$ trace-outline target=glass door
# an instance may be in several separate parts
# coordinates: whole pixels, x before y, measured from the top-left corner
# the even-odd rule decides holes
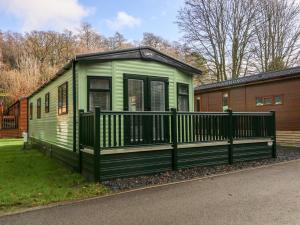
[[[153,80],[151,81],[150,82],[150,91],[151,107],[151,111],[165,111],[166,109],[166,82],[162,81]],[[165,139],[165,134],[164,130],[165,124],[165,118],[162,116],[157,115],[153,115],[152,118],[152,134],[151,134],[153,142],[163,142]]]
[[[167,90],[168,86],[167,83],[167,79],[149,77],[145,76],[135,75],[124,75],[124,111],[163,111],[167,110],[168,103]],[[150,116],[131,115],[125,117],[125,124],[124,135],[126,144],[150,143],[157,142],[161,142],[165,140],[165,133],[164,129],[165,125],[165,120],[162,116],[148,115]]]
[[[136,79],[128,79],[127,83],[128,97],[128,111],[144,111],[145,107],[145,95],[144,91],[145,87],[145,83],[144,80]],[[140,116],[135,116],[133,115],[128,118],[129,122],[130,131],[129,132],[130,136],[129,137],[129,141],[130,143],[143,142],[144,140],[143,122],[143,118]]]

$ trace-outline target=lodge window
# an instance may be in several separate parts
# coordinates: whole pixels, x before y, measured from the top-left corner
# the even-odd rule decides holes
[[[263,104],[263,98],[261,97],[256,97],[256,106],[262,106]]]
[[[41,98],[38,98],[37,101],[37,107],[36,105],[37,109],[37,119],[40,119],[41,117]]]
[[[29,108],[29,117],[31,121],[33,118],[33,104],[31,101]]]
[[[274,101],[275,101],[275,105],[281,105],[283,102],[282,98],[283,100],[283,96],[279,95],[277,96],[275,96]]]
[[[228,104],[229,96],[227,92],[225,93],[223,93],[222,98],[222,110],[225,111],[228,109]]]
[[[48,113],[50,108],[50,93],[49,92],[45,94],[45,113]]]
[[[89,111],[93,111],[95,107],[98,107],[102,110],[111,110],[111,78],[109,77],[88,77],[88,109]]]
[[[68,114],[68,84],[66,81],[65,83],[58,87],[58,115]]]
[[[273,98],[271,97],[264,97],[263,100],[263,105],[272,105],[273,103]]]
[[[281,95],[277,95],[273,96],[261,97],[256,97],[256,106],[260,106],[275,105],[281,105],[283,102],[283,96]]]
[[[189,111],[189,85],[187,84],[177,83],[177,107],[178,111]]]
[[[199,95],[196,99],[196,111],[200,112],[201,110],[201,98]]]

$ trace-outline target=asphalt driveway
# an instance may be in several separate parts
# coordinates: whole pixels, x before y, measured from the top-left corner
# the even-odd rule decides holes
[[[42,209],[15,215],[0,217],[0,224],[41,225],[51,224],[55,225],[88,224],[94,225],[98,224],[107,225],[140,225],[145,224],[154,225],[211,224],[270,224],[300,224],[300,161],[292,161],[287,163],[274,165],[266,168],[261,168],[200,180],[153,188],[71,204]]]

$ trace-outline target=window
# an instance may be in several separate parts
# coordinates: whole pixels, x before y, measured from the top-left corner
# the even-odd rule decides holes
[[[111,110],[111,78],[97,77],[89,77],[88,80],[88,109],[89,111],[93,111],[95,107],[99,107],[102,110]]]
[[[30,113],[29,117],[31,121],[33,118],[33,104],[31,101],[29,109],[29,115]]]
[[[201,98],[199,95],[196,99],[196,111],[200,112],[201,110]]]
[[[262,106],[263,105],[263,101],[262,97],[256,97],[256,106]]]
[[[49,92],[45,94],[45,113],[49,113],[50,105],[49,106],[50,102],[50,93]]]
[[[277,95],[273,96],[259,97],[256,97],[256,106],[260,106],[275,105],[279,105],[283,104],[283,96],[281,95]]]
[[[225,111],[228,109],[228,100],[229,96],[228,93],[223,93],[222,100],[222,110]]]
[[[60,115],[67,114],[68,112],[68,84],[67,82],[58,87],[58,114]]]
[[[263,100],[263,105],[272,105],[273,103],[273,98],[271,97],[264,97]]]
[[[189,111],[189,85],[187,84],[177,83],[177,105],[178,111]]]
[[[37,119],[41,118],[41,98],[38,98],[37,101]]]
[[[151,89],[150,87],[151,103],[151,111],[165,111],[166,107],[164,106],[166,105],[165,102],[166,98],[165,97],[165,82],[163,81],[151,81],[150,83]]]
[[[284,98],[280,95],[276,96],[275,96],[274,100],[275,98],[275,105],[281,105],[283,103],[282,98]]]

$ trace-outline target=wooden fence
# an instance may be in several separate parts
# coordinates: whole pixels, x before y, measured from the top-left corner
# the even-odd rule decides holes
[[[180,161],[180,156],[185,154],[179,150],[190,144],[198,144],[209,143],[216,146],[220,146],[221,141],[225,147],[227,156],[228,163],[234,163],[234,146],[237,141],[244,140],[257,140],[259,144],[261,139],[272,141],[272,147],[261,148],[262,151],[254,154],[255,146],[251,151],[248,156],[254,157],[258,154],[264,157],[276,157],[275,112],[265,112],[253,113],[239,112],[233,113],[232,111],[216,113],[192,112],[178,112],[174,109],[166,112],[133,112],[123,111],[119,112],[111,111],[101,111],[97,107],[93,113],[80,111],[79,116],[79,138],[80,158],[82,155],[82,149],[92,149],[94,158],[93,167],[95,179],[98,180],[102,177],[101,172],[105,173],[105,166],[114,161],[108,161],[107,157],[113,157],[115,161],[125,156],[120,154],[119,148],[127,148],[127,149],[140,147],[142,153],[146,147],[154,150],[158,146],[170,146],[165,148],[161,147],[160,148],[167,151],[161,151],[161,157],[169,155],[172,169],[177,169]],[[152,165],[148,172],[155,172],[155,165]],[[107,179],[118,177],[119,176],[108,174]],[[156,152],[156,159],[159,158],[160,153]],[[193,147],[192,151],[197,151],[197,147]],[[108,149],[111,154],[105,154]],[[116,148],[117,155],[113,155]],[[122,162],[118,161],[120,166],[122,166]],[[141,154],[141,158],[147,156]],[[138,155],[134,155],[136,160]],[[127,153],[125,149],[123,153]]]

